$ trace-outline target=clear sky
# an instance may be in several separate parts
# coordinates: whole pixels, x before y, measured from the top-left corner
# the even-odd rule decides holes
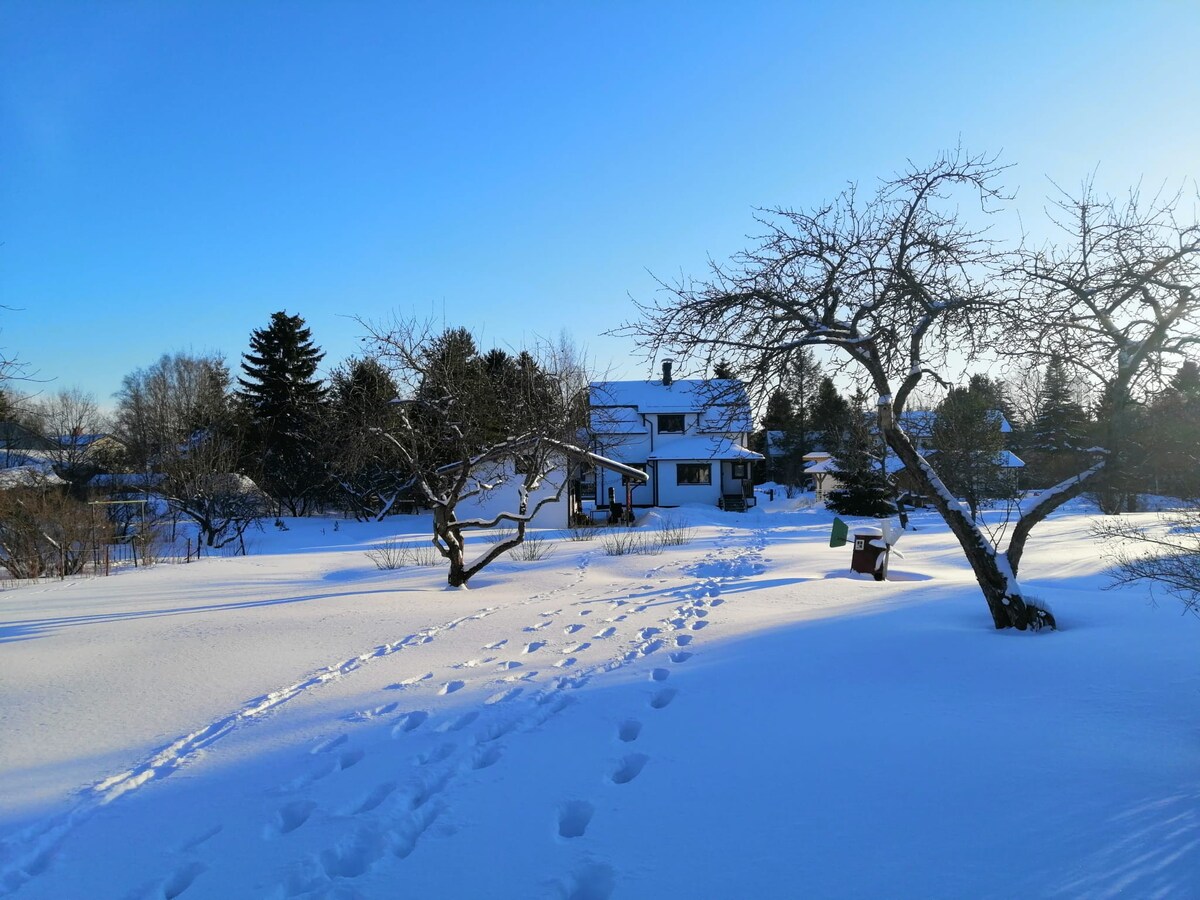
[[[754,207],[817,204],[853,179],[865,183],[961,141],[969,149],[1002,152],[1026,215],[1038,213],[1050,178],[1070,186],[1098,167],[1099,184],[1118,191],[1140,178],[1153,185],[1196,177],[1200,150],[1200,2],[714,3],[692,2],[73,2],[0,0],[0,305],[0,345],[48,382],[41,389],[80,386],[108,405],[124,374],[174,350],[221,351],[235,367],[251,333],[280,308],[306,317],[330,367],[358,350],[362,329],[352,318],[381,319],[394,310],[470,326],[501,347],[568,330],[603,365],[631,378],[646,372],[630,344],[601,334],[634,314],[630,297],[650,298],[655,274],[693,273],[744,245]]]

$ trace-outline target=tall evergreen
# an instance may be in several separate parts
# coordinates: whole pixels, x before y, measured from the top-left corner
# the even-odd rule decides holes
[[[1165,390],[1153,398],[1144,413],[1144,428],[1140,430],[1139,448],[1145,461],[1143,474],[1146,488],[1156,493],[1193,500],[1200,499],[1200,367],[1189,359],[1178,370]]]
[[[1005,445],[1001,430],[999,399],[992,382],[985,377],[974,376],[968,388],[952,388],[945,399],[939,404],[932,428],[931,442],[937,453],[938,469],[949,489],[967,502],[973,519],[977,518],[980,504],[983,499],[1007,493],[1009,485],[998,462]]]
[[[816,392],[816,397],[809,410],[809,434],[814,443],[824,450],[833,454],[837,453],[851,422],[851,412],[849,403],[839,394],[832,379],[827,376],[822,378]]]
[[[1062,359],[1056,356],[1048,364],[1037,404],[1037,415],[1030,430],[1029,442],[1030,456],[1030,475],[1035,487],[1046,487],[1058,482],[1080,470],[1085,457],[1082,451],[1087,444],[1088,418],[1082,407],[1074,398],[1067,367]]]
[[[280,311],[272,314],[268,327],[252,332],[249,352],[243,355],[239,395],[246,408],[251,424],[251,462],[256,463],[261,486],[284,505],[292,515],[304,515],[319,498],[325,486],[323,466],[318,454],[319,428],[326,389],[315,373],[325,354],[314,345],[311,334],[302,317]]]
[[[881,439],[871,427],[871,421],[863,408],[866,402],[866,395],[859,391],[847,407],[848,424],[840,440],[836,453],[833,473],[841,486],[830,493],[826,502],[827,508],[844,515],[884,517],[895,514],[894,489],[883,468],[884,450]]]
[[[399,413],[392,401],[399,396],[399,387],[387,369],[373,358],[350,359],[331,373],[323,450],[333,478],[333,487],[347,510],[357,518],[375,518],[392,508],[407,474],[397,448],[383,434],[395,430]]]

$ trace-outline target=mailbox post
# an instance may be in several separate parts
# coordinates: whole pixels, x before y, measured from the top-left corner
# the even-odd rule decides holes
[[[888,547],[883,538],[882,529],[868,527],[855,528],[851,567],[853,571],[872,575],[876,581],[886,580],[887,575]]]

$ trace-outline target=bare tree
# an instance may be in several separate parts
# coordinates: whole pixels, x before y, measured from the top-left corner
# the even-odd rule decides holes
[[[1107,512],[1130,507],[1133,495],[1127,476],[1134,463],[1131,435],[1139,401],[1162,384],[1176,364],[1200,338],[1200,228],[1194,209],[1186,216],[1181,194],[1161,194],[1146,198],[1136,188],[1123,200],[1099,195],[1089,179],[1076,197],[1060,190],[1048,213],[1062,236],[1061,243],[1023,250],[1018,274],[1021,279],[1021,301],[1009,306],[1011,339],[1006,343],[1012,353],[1039,361],[1057,356],[1068,361],[1073,370],[1084,374],[1101,401],[1105,461],[1065,488],[1068,497],[1083,491],[1085,481],[1101,474],[1108,489],[1124,500],[1109,504]],[[1008,555],[1017,563],[1027,534],[1018,523]],[[1061,496],[1044,495],[1040,502],[1061,503]]]
[[[932,464],[921,456],[899,419],[915,389],[928,377],[946,384],[938,369],[945,366],[951,348],[974,359],[1006,297],[996,279],[1008,261],[982,228],[970,226],[953,204],[967,196],[986,213],[1006,199],[998,183],[1002,169],[992,157],[970,155],[960,150],[943,155],[926,167],[910,166],[864,200],[853,186],[813,213],[778,209],[759,217],[766,233],[727,265],[713,264],[708,278],[663,285],[665,298],[642,307],[642,319],[625,330],[644,339],[651,353],[670,350],[677,358],[727,358],[762,385],[778,381],[801,346],[833,347],[869,378],[876,396],[880,431],[922,494],[927,494],[958,540],[980,586],[996,627],[1037,628],[1054,623],[1053,617],[1023,596],[1013,567],[945,485]]]
[[[1124,585],[1146,580],[1181,601],[1185,610],[1200,616],[1200,510],[1192,508],[1160,516],[1155,526],[1140,525],[1123,518],[1106,520],[1096,527],[1097,535],[1116,544],[1108,556],[1116,566],[1112,574],[1114,585]]]
[[[591,456],[577,446],[586,422],[586,388],[589,380],[584,365],[567,342],[532,353],[479,352],[473,335],[461,328],[438,333],[428,324],[398,319],[382,328],[364,322],[373,353],[391,368],[405,396],[398,404],[398,421],[388,434],[410,475],[409,487],[417,499],[433,510],[433,544],[449,562],[448,585],[459,588],[497,557],[524,542],[528,524],[543,506],[561,500],[567,487],[571,462]],[[503,539],[489,546],[477,559],[467,562],[466,534],[505,523],[514,527]],[[514,495],[512,506],[487,517],[462,512],[476,508],[468,502],[507,487]]]
[[[55,474],[69,482],[76,493],[97,470],[96,461],[92,458],[90,441],[106,424],[93,395],[76,388],[59,391],[37,403],[33,414],[51,447],[49,453]]]
[[[149,367],[135,371],[126,376],[117,395],[116,430],[128,448],[131,462],[140,469],[156,466],[161,459],[172,455],[180,445],[199,429],[228,414],[230,381],[228,369],[220,356],[176,353],[164,355]]]
[[[236,435],[213,424],[209,429],[195,433],[162,463],[162,479],[155,486],[176,513],[193,522],[197,527],[198,539],[210,547],[219,548],[237,542],[241,553],[245,553],[244,534],[270,511],[270,498],[250,479],[237,471],[241,450]]]
[[[244,457],[241,436],[245,433],[231,394],[229,371],[220,357],[178,353],[165,355],[149,367],[127,375],[117,396],[117,426],[128,447],[133,463],[145,472],[145,490],[163,495],[174,513],[196,524],[200,541],[216,549],[237,541],[244,551],[244,532],[268,512],[268,499],[240,469]]]

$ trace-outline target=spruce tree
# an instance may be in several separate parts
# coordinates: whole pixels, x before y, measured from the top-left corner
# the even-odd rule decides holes
[[[810,425],[809,434],[812,441],[821,449],[835,455],[851,422],[851,413],[849,404],[838,392],[831,378],[826,376],[820,382],[815,399],[812,404],[809,417]]]
[[[1144,458],[1146,487],[1153,492],[1194,501],[1200,497],[1200,368],[1189,359],[1178,370],[1165,390],[1153,398],[1146,411],[1139,445]]]
[[[931,441],[938,454],[938,468],[948,488],[967,502],[973,519],[977,519],[981,500],[1008,492],[999,461],[1004,445],[999,416],[998,398],[988,380],[977,381],[975,377],[968,388],[952,388],[939,406],[933,423]]]
[[[1047,487],[1081,470],[1088,426],[1087,416],[1082,407],[1074,398],[1066,365],[1060,357],[1053,357],[1048,364],[1042,387],[1038,396],[1038,411],[1030,433],[1031,474],[1039,487]]]
[[[848,425],[835,453],[834,475],[841,486],[830,492],[825,506],[839,514],[857,516],[887,517],[897,512],[893,487],[882,467],[884,449],[881,437],[873,432],[868,417],[862,410],[866,397],[860,390],[855,396],[852,410],[847,404]]]
[[[249,352],[243,355],[239,395],[246,408],[251,424],[252,462],[256,462],[261,487],[281,502],[292,515],[303,515],[318,501],[326,485],[322,463],[317,452],[319,436],[318,431],[326,390],[315,372],[324,355],[313,343],[310,330],[302,318],[280,311],[272,314],[268,327],[252,332]]]
[[[346,509],[358,519],[376,518],[393,509],[401,486],[408,475],[396,448],[382,433],[395,430],[399,414],[393,402],[399,395],[399,387],[389,372],[375,358],[350,359],[331,373],[328,400],[323,454],[328,461],[333,479],[333,486]]]

